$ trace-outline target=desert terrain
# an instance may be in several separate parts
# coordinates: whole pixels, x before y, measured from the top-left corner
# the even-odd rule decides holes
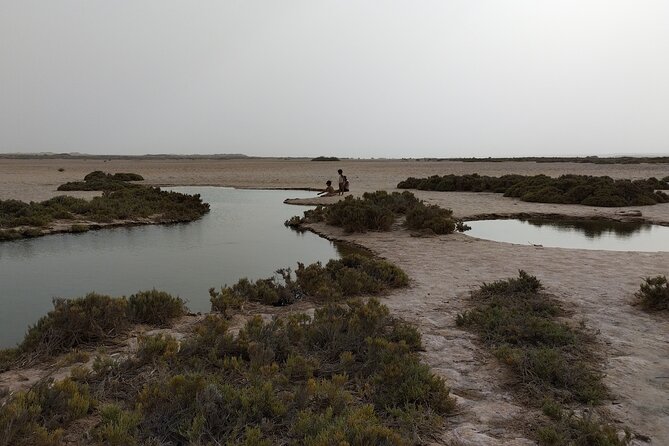
[[[521,268],[538,277],[573,315],[598,333],[604,355],[605,382],[616,398],[604,405],[613,420],[656,445],[669,445],[669,320],[666,315],[648,314],[630,304],[644,276],[669,275],[669,252],[651,253],[574,250],[508,244],[477,239],[464,234],[412,238],[408,231],[397,229],[389,232],[346,235],[338,228],[317,224],[312,229],[330,238],[355,242],[396,264],[410,274],[412,287],[389,294],[382,301],[400,316],[419,325],[426,349],[423,357],[433,369],[447,380],[460,405],[459,415],[449,420],[440,445],[481,445],[532,444],[522,430],[529,410],[513,399],[503,367],[477,341],[475,336],[456,327],[455,316],[466,309],[468,293],[480,284],[516,275]],[[669,164],[604,165],[567,163],[418,161],[346,160],[339,162],[314,162],[307,160],[257,159],[233,160],[136,160],[0,159],[0,199],[42,200],[61,194],[54,189],[63,182],[78,180],[93,170],[141,173],[149,184],[168,186],[209,185],[249,188],[320,188],[328,178],[336,182],[338,167],[348,176],[353,194],[378,190],[394,190],[397,183],[409,176],[476,173],[496,176],[510,173],[559,175],[568,173],[634,179],[669,176]],[[619,218],[620,208],[598,208],[582,206],[528,203],[504,197],[500,194],[413,191],[419,198],[453,210],[457,218],[474,219],[487,215],[510,216],[517,214],[557,214],[566,216]],[[645,221],[669,226],[669,204],[640,207]],[[297,204],[328,203],[339,197],[293,201]]]

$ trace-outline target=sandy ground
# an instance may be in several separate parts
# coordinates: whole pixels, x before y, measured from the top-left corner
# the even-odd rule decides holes
[[[547,288],[590,327],[598,331],[606,357],[604,365],[605,379],[616,399],[607,406],[614,419],[638,433],[651,437],[653,445],[669,445],[669,319],[664,315],[650,315],[629,304],[643,277],[661,274],[669,275],[669,253],[638,253],[540,248],[479,240],[463,234],[423,238],[410,237],[409,232],[398,229],[391,232],[345,235],[337,228],[318,225],[315,229],[329,236],[359,243],[407,270],[413,281],[412,288],[391,294],[385,301],[398,314],[418,324],[424,336],[426,361],[449,382],[461,405],[460,415],[450,420],[440,444],[476,445],[531,444],[523,435],[523,419],[528,416],[528,409],[518,405],[505,386],[505,371],[477,342],[474,336],[455,327],[455,316],[467,308],[467,294],[481,283],[516,275],[518,269],[524,269],[540,278]],[[349,177],[354,192],[394,188],[397,182],[409,176],[454,173],[478,173],[492,175],[509,173],[558,175],[565,173],[607,175],[617,178],[666,177],[669,173],[669,165],[605,165],[558,163],[477,163],[398,161],[345,161],[337,163],[294,160],[186,160],[174,161],[0,160],[0,199],[40,200],[55,195],[55,188],[62,182],[79,179],[92,170],[136,172],[146,177],[148,183],[163,185],[212,185],[272,188],[317,187],[327,179],[336,180],[336,168],[342,168]],[[463,218],[476,218],[484,215],[541,214],[558,214],[581,217],[598,216],[615,217],[618,209],[527,203],[493,194],[419,192],[420,198],[454,209],[456,215]],[[669,225],[669,204],[639,207],[646,220]],[[338,198],[327,198],[320,201],[329,202]]]

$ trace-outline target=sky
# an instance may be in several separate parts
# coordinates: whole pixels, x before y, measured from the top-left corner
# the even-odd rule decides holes
[[[78,152],[94,154],[179,154],[240,153],[257,156],[424,157],[523,156],[634,154],[669,154],[669,1],[663,0],[53,0],[0,0],[0,152]]]

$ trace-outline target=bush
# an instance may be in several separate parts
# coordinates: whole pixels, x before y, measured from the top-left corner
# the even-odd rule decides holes
[[[564,175],[557,178],[552,178],[545,175],[526,176],[516,175],[505,175],[501,177],[491,177],[474,174],[461,176],[451,175],[439,176],[437,175],[425,178],[409,178],[396,186],[402,189],[448,191],[496,192],[508,197],[518,197],[521,201],[613,207],[624,206],[641,206],[669,202],[669,195],[656,190],[668,188],[667,181],[650,178],[646,180],[617,180],[604,176],[599,177],[578,175]]]
[[[332,157],[320,156],[315,158],[314,158],[310,161],[340,161],[340,159],[336,157]]]
[[[666,276],[656,276],[655,278],[647,277],[641,285],[639,290],[635,295],[639,303],[644,309],[654,311],[665,310],[669,310],[669,284]]]
[[[127,411],[114,404],[110,404],[100,408],[101,422],[95,429],[95,437],[101,444],[112,446],[132,446],[137,444],[136,435],[137,428],[141,418],[138,413]]]
[[[186,307],[184,301],[178,297],[174,297],[167,293],[153,289],[149,291],[142,291],[132,295],[128,299],[128,307],[130,319],[136,323],[144,323],[154,325],[165,325],[175,318],[182,316],[186,313]]]
[[[91,344],[110,339],[125,331],[134,323],[143,323],[155,325],[165,325],[172,319],[185,314],[186,308],[182,300],[160,291],[153,290],[136,293],[128,299],[124,297],[116,298],[91,292],[82,298],[64,299],[54,299],[54,309],[40,319],[30,328],[14,355],[29,354],[34,357],[55,355],[82,345]]]
[[[298,228],[304,223],[310,223],[324,221],[331,225],[342,227],[347,232],[365,232],[369,230],[389,231],[398,215],[407,215],[405,225],[411,229],[429,229],[438,234],[448,234],[456,230],[463,231],[471,229],[460,221],[453,218],[451,210],[439,208],[438,206],[425,204],[408,191],[388,193],[384,191],[378,191],[373,193],[364,193],[361,199],[348,196],[343,200],[326,207],[320,206],[313,210],[305,211],[303,219],[296,216],[286,221],[285,225],[294,228]]]
[[[550,418],[551,422],[538,428],[537,433],[539,444],[547,446],[591,445],[612,446],[625,446],[631,444],[632,435],[626,430],[621,437],[617,429],[603,420],[597,418],[590,412],[578,417],[573,411],[567,411],[559,404],[551,403],[547,406],[545,402],[543,409],[545,414]]]
[[[391,316],[387,308],[372,298],[367,303],[357,300],[344,305],[332,305],[316,310],[312,319],[304,314],[295,314],[265,322],[259,317],[252,318],[234,336],[223,317],[209,316],[194,327],[194,335],[179,344],[174,338],[162,335],[142,337],[137,357],[118,360],[97,358],[91,371],[53,386],[41,384],[29,392],[10,396],[6,404],[0,408],[0,431],[9,435],[0,436],[0,444],[57,444],[73,421],[93,411],[90,420],[98,424],[92,428],[94,440],[108,445],[159,444],[237,444],[260,445],[285,444],[411,444],[434,435],[455,407],[443,380],[435,376],[419,361],[420,336],[414,327]],[[68,433],[68,442],[73,435],[81,435],[80,442],[88,442],[78,428]],[[90,394],[98,395],[106,404],[97,407]]]
[[[16,393],[7,403],[0,407],[0,434],[0,445],[28,446],[39,445],[55,445],[60,444],[64,428],[74,421],[86,415],[91,409],[94,403],[90,396],[88,386],[80,385],[69,379],[54,383],[45,381],[39,383],[28,391]]]
[[[18,348],[23,352],[33,352],[50,355],[62,352],[84,344],[96,342],[117,335],[130,325],[127,316],[127,300],[123,298],[115,298],[94,293],[90,293],[83,298],[73,299],[53,299],[54,309],[45,316],[39,319],[35,326],[30,327],[26,336]]]
[[[445,209],[435,205],[426,205],[422,204],[415,206],[407,212],[406,217],[405,224],[407,228],[417,230],[428,229],[437,234],[449,234],[455,231],[459,223],[454,220],[450,209]],[[459,228],[465,228],[461,226]]]
[[[499,280],[489,284],[485,282],[480,288],[480,292],[483,294],[497,294],[520,293],[536,293],[544,288],[539,280],[534,276],[532,276],[523,270],[519,270],[519,276],[516,278],[511,278],[503,280]]]
[[[469,328],[478,334],[484,343],[491,348],[499,360],[510,367],[519,381],[521,393],[530,405],[539,405],[551,420],[534,430],[540,445],[586,445],[595,444],[617,446],[629,444],[630,436],[619,439],[615,428],[602,420],[566,414],[562,405],[579,403],[598,404],[609,394],[602,381],[602,374],[591,349],[592,339],[589,334],[562,321],[565,312],[554,299],[540,292],[543,287],[538,279],[521,270],[518,277],[483,285],[479,290],[473,293],[474,308],[457,316],[457,325]]]
[[[16,228],[22,226],[44,227],[56,220],[68,220],[74,218],[97,222],[111,222],[115,220],[150,219],[154,222],[184,222],[198,219],[209,211],[209,204],[203,203],[199,194],[193,195],[163,191],[157,188],[138,186],[112,192],[106,191],[100,196],[89,201],[66,196],[60,196],[38,203],[26,203],[15,200],[0,200],[0,228]],[[42,231],[35,228],[30,228],[19,231],[0,231],[0,239],[13,239],[23,237],[42,235]],[[83,231],[84,225],[72,225],[73,232]],[[33,235],[30,231],[36,231]]]
[[[331,225],[343,227],[346,232],[365,232],[368,230],[376,230],[385,231],[389,230],[394,221],[395,217],[392,211],[386,207],[358,198],[351,196],[347,196],[346,198],[328,207],[326,214],[326,222]]]
[[[141,175],[130,173],[124,173],[110,174],[99,171],[95,171],[88,174],[84,177],[84,181],[73,182],[69,182],[59,186],[57,190],[62,191],[112,191],[127,188],[137,187],[137,185],[127,183],[131,181],[143,181],[144,179]]]
[[[576,401],[586,403],[599,402],[607,393],[601,380],[601,374],[592,362],[591,352],[587,347],[591,342],[587,334],[556,319],[560,316],[564,316],[564,312],[554,300],[539,292],[543,287],[538,279],[521,270],[518,277],[483,285],[472,296],[476,302],[475,308],[458,316],[457,325],[468,327],[479,334],[486,344],[492,348],[500,360],[513,368],[523,384],[523,388],[534,398],[548,396],[563,401]]]
[[[443,416],[452,412],[454,404],[444,383],[419,362],[416,350],[421,345],[415,342],[417,333],[389,315],[387,309],[374,300],[365,303],[355,301],[346,306],[330,306],[317,310],[312,321],[304,315],[296,315],[266,323],[259,318],[252,318],[235,338],[230,335],[224,322],[210,316],[196,329],[196,335],[178,352],[182,369],[146,385],[137,398],[137,406],[141,412],[138,439],[154,438],[175,444],[194,443],[217,443],[223,439],[238,444],[251,437],[272,444],[317,444],[348,441],[352,444],[405,443],[418,431],[431,432],[441,424]],[[206,358],[209,367],[196,358]]]
[[[399,268],[386,261],[352,254],[337,260],[331,260],[324,266],[319,262],[306,266],[298,262],[294,280],[291,271],[287,269],[277,270],[278,277],[258,280],[254,282],[244,278],[231,287],[225,286],[218,291],[210,289],[212,311],[219,311],[229,316],[231,310],[241,308],[243,301],[252,301],[274,306],[289,305],[306,296],[322,299],[335,299],[363,294],[379,294],[391,288],[408,286],[408,276]]]

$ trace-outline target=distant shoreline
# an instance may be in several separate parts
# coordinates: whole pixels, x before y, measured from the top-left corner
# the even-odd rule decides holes
[[[600,164],[669,164],[669,155],[663,156],[624,155],[616,156],[569,156],[565,157],[547,156],[492,157],[465,157],[461,158],[443,157],[387,158],[382,157],[368,158],[354,158],[340,157],[336,159],[318,159],[325,157],[297,156],[253,156],[242,154],[154,154],[132,155],[99,155],[79,153],[48,153],[0,153],[0,159],[35,159],[42,160],[46,159],[73,160],[101,160],[105,161],[118,160],[300,160],[323,161],[405,161],[428,162],[453,162],[474,163],[491,162],[495,163],[510,162],[557,163]]]

